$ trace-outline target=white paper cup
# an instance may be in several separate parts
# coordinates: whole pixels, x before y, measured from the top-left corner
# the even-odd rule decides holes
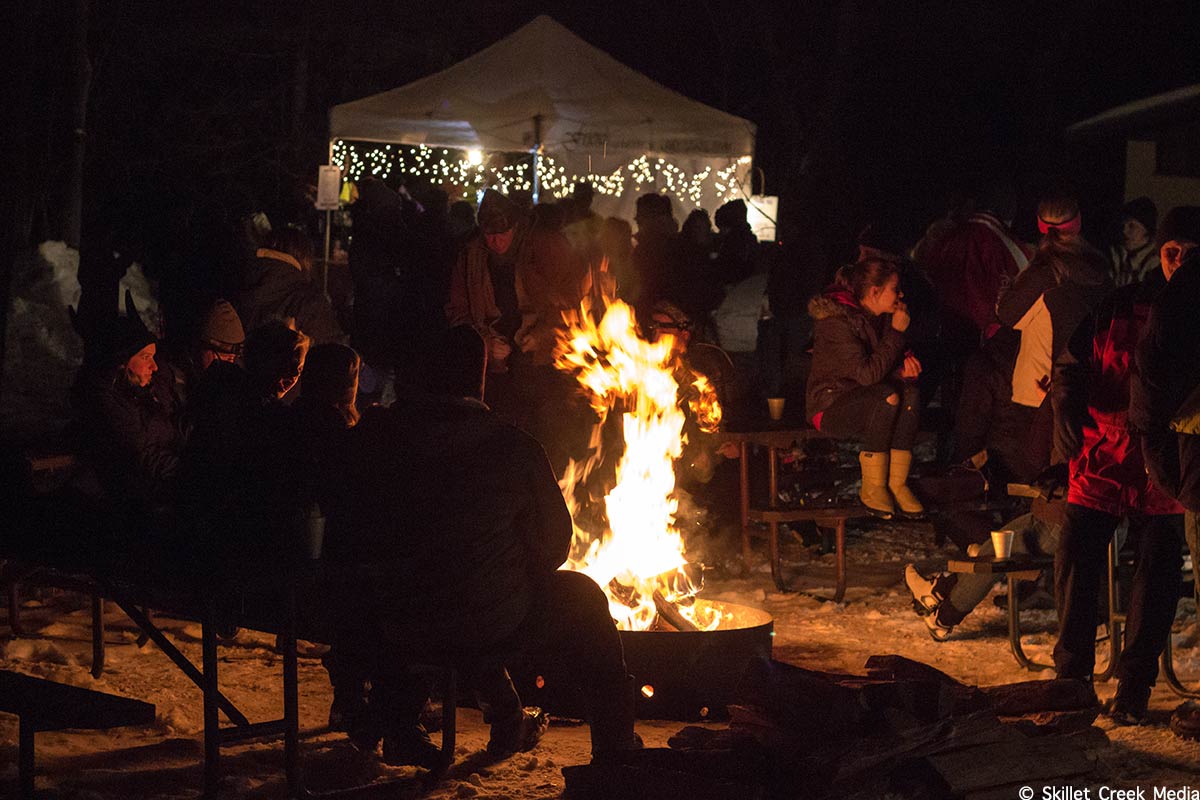
[[[777,421],[782,419],[785,402],[785,398],[767,398],[770,419]]]
[[[307,518],[304,533],[304,555],[311,560],[320,559],[322,553],[325,528],[325,517],[320,515],[312,515]]]
[[[1007,559],[1011,557],[1012,550],[1015,532],[1010,530],[1004,530],[1000,531],[992,531],[991,535],[995,558],[998,559]]]

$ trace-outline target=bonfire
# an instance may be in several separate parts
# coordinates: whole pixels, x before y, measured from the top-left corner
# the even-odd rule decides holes
[[[704,377],[690,372],[672,351],[672,336],[664,335],[652,343],[640,336],[632,308],[617,299],[605,298],[597,310],[586,306],[568,318],[568,330],[560,339],[556,360],[557,368],[574,376],[599,418],[592,431],[590,455],[584,462],[571,461],[559,484],[576,524],[572,552],[565,567],[586,574],[606,591],[614,619],[622,630],[643,630],[666,625],[711,630],[720,624],[719,611],[693,601],[702,584],[702,571],[688,560],[683,538],[676,526],[678,503],[675,467],[686,443],[685,426],[689,412],[702,431],[715,432],[722,414],[713,389]],[[579,498],[589,496],[589,478],[599,466],[613,463],[617,466],[599,508],[585,508]]]

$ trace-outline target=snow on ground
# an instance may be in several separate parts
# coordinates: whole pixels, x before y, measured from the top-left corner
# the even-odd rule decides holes
[[[775,658],[814,669],[861,673],[868,655],[896,653],[928,663],[967,683],[986,685],[1053,675],[1021,671],[1008,650],[1004,612],[987,599],[944,644],[932,641],[912,607],[902,580],[903,564],[912,560],[930,568],[951,553],[937,549],[926,525],[878,525],[866,533],[851,529],[848,541],[849,586],[844,604],[831,603],[834,558],[783,533],[786,573],[797,592],[777,592],[761,559],[749,578],[710,581],[706,596],[766,609],[776,618]],[[90,677],[89,609],[79,596],[43,592],[44,601],[28,600],[23,613],[31,637],[0,639],[0,667],[148,701],[158,708],[154,726],[99,732],[45,732],[37,736],[40,797],[95,800],[142,797],[193,798],[200,794],[202,749],[200,693],[153,644],[138,648],[136,627],[115,608],[108,615],[108,667],[100,680]],[[554,798],[563,792],[562,767],[588,761],[588,733],[585,725],[555,724],[535,751],[495,763],[485,756],[487,730],[477,710],[460,709],[457,762],[430,798]],[[1160,683],[1153,696],[1151,725],[1115,729],[1103,719],[1097,723],[1111,738],[1092,786],[1200,786],[1200,744],[1176,739],[1166,726],[1170,712],[1181,701]],[[253,720],[276,718],[282,713],[281,664],[270,636],[243,631],[233,644],[221,648],[221,685],[227,696]],[[412,770],[387,768],[349,748],[340,735],[316,732],[304,735],[306,773],[314,789],[411,774]],[[283,797],[281,742],[270,741],[223,749],[228,795],[251,798]],[[316,731],[324,724],[331,693],[320,660],[302,657],[300,669],[301,729]],[[1190,602],[1183,602],[1176,628],[1176,666],[1181,678],[1200,684],[1200,638]],[[1053,611],[1030,610],[1023,614],[1026,652],[1039,663],[1049,664],[1055,629]],[[0,796],[15,793],[17,719],[0,714]],[[197,664],[200,657],[199,628],[193,623],[162,619],[167,635]],[[638,722],[647,745],[661,747],[682,722]],[[1101,698],[1112,694],[1114,684],[1099,684]]]

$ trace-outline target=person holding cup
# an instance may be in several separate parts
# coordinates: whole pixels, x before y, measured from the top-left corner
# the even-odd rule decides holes
[[[862,474],[861,502],[871,514],[887,519],[897,513],[908,518],[921,518],[925,508],[907,485],[913,445],[919,424],[919,394],[916,381],[922,370],[920,361],[906,347],[906,335],[911,319],[899,287],[899,266],[893,261],[879,257],[868,257],[842,269],[834,283],[809,303],[808,310],[815,321],[813,356],[806,397],[806,414],[817,429],[841,438],[860,439],[864,445],[859,457]]]

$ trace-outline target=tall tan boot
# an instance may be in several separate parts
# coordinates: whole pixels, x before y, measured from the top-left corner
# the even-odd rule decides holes
[[[895,504],[901,516],[912,518],[920,518],[924,516],[925,509],[919,500],[907,485],[907,481],[912,460],[912,451],[892,449],[890,453],[890,464],[887,485],[895,500]]]
[[[860,491],[860,500],[871,513],[884,519],[890,519],[894,512],[893,499],[887,487],[889,463],[888,453],[882,452],[861,451],[859,457],[862,479],[862,485]]]

